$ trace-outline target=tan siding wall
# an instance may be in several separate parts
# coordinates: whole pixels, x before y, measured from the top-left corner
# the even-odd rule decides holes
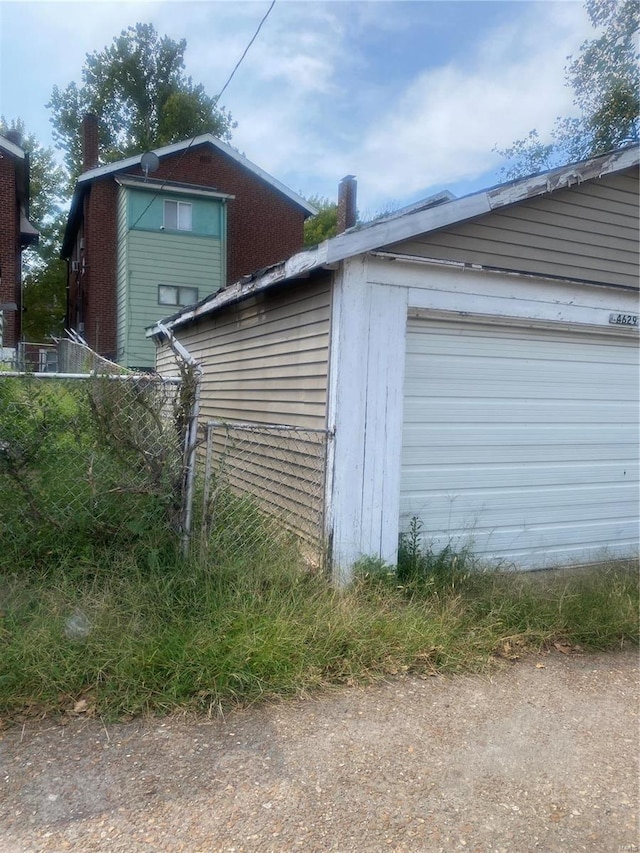
[[[177,338],[203,366],[202,401],[202,419],[238,420],[291,425],[309,428],[324,428],[326,413],[330,304],[329,279],[273,289],[228,308],[217,314],[183,330],[177,329]],[[164,372],[171,360],[160,350],[157,365]]]
[[[156,349],[156,371],[161,375],[166,377],[179,375],[176,365],[176,358],[169,346],[164,345]]]
[[[328,275],[321,280],[271,290],[225,309],[218,314],[177,333],[179,341],[203,366],[200,423],[215,420],[289,425],[307,429],[324,429],[326,424],[330,307],[330,285]],[[219,428],[212,435],[214,472],[222,464],[226,483],[235,495],[249,495],[260,510],[277,519],[276,523],[296,533],[315,549],[322,539],[325,443],[324,434],[283,431],[258,431],[249,433]],[[165,345],[157,351],[156,367],[164,375],[175,374],[175,360]]]
[[[553,275],[638,288],[639,241],[638,170],[634,169],[615,175],[605,177],[495,211],[472,221],[394,245],[393,249],[402,253],[448,260],[454,260],[545,275]]]

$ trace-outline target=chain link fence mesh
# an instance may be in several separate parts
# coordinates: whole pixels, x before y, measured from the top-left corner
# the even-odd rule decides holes
[[[274,425],[209,421],[206,426],[206,451],[202,470],[204,481],[201,532],[201,542],[209,553],[219,558],[248,559],[266,544],[278,545],[295,539],[310,565],[321,566],[324,560],[324,496],[327,447],[330,435],[327,431]]]
[[[35,541],[59,541],[80,534],[90,538],[134,537],[146,530],[165,530],[175,537],[181,530],[184,484],[185,432],[189,416],[181,379],[161,379],[156,376],[94,376],[72,379],[54,376],[0,375],[0,538],[4,549],[27,546]]]

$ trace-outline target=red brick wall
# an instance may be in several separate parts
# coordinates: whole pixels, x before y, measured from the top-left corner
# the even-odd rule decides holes
[[[304,212],[266,183],[222,153],[207,146],[189,149],[183,157],[179,154],[163,158],[153,178],[205,186],[236,197],[227,204],[227,283],[233,282],[242,276],[285,259],[302,248]],[[70,273],[70,322],[76,328],[77,293],[81,290],[84,308],[85,338],[90,346],[108,358],[116,359],[117,186],[112,176],[94,181],[85,200],[84,273]],[[135,175],[143,174],[138,166],[128,172]],[[160,317],[149,317],[150,324]],[[82,258],[79,251],[74,257]]]
[[[117,184],[110,178],[94,181],[85,200],[84,211],[84,250],[76,252],[80,261],[84,257],[84,271],[80,273],[82,291],[84,322],[84,337],[90,347],[106,357],[115,360],[117,344],[116,309],[117,223]]]
[[[117,184],[110,177],[93,182],[84,199],[83,220],[78,231],[69,267],[67,324],[80,332],[91,348],[108,358],[115,359],[117,343],[116,314],[117,214]],[[75,261],[78,266],[77,270],[72,269]],[[84,329],[79,325],[84,322]]]
[[[3,154],[0,165],[0,303],[15,302],[18,306],[18,311],[4,311],[4,324],[3,347],[14,347],[20,338],[20,280],[21,270],[19,240],[19,214],[16,197],[15,163],[9,155]]]

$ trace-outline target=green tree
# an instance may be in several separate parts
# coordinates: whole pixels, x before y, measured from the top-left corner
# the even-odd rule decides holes
[[[82,172],[81,123],[84,115],[90,111],[98,116],[101,153],[104,162],[111,162],[156,147],[208,132],[228,141],[235,125],[229,113],[184,73],[185,40],[175,41],[166,36],[160,37],[152,24],[137,23],[114,38],[111,45],[87,55],[82,70],[82,83],[78,86],[74,81],[63,89],[55,86],[47,107],[51,109],[54,141],[65,154],[65,163],[73,180]]]
[[[317,245],[327,239],[336,235],[337,225],[337,204],[324,197],[314,195],[307,199],[309,203],[315,207],[318,211],[316,215],[306,220],[304,224],[304,247],[307,248]]]
[[[567,82],[574,91],[574,103],[578,109],[578,117],[557,119],[550,143],[544,145],[535,129],[525,138],[518,140],[508,149],[494,149],[510,161],[501,171],[510,179],[565,163],[595,156],[640,139],[640,72],[638,46],[638,34],[640,30],[640,6],[636,0],[586,0],[585,6],[593,27],[601,30],[599,37],[583,42],[578,58],[573,58],[566,68]]]
[[[59,257],[63,227],[66,218],[61,206],[66,178],[64,169],[57,163],[53,149],[42,146],[33,134],[27,133],[24,122],[20,119],[9,121],[0,116],[0,134],[4,135],[9,130],[18,130],[22,137],[22,147],[30,156],[30,195],[29,220],[41,232],[38,244],[26,250],[23,257],[23,335],[27,340],[37,342],[46,341],[49,335],[60,335],[63,331],[66,303],[66,265]]]

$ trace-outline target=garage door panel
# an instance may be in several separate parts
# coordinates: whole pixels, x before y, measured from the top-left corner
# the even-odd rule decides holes
[[[500,530],[470,526],[454,534],[448,531],[442,531],[430,534],[429,541],[437,550],[449,545],[456,549],[469,545],[474,554],[493,559],[515,560],[517,554],[522,567],[532,567],[549,566],[555,563],[557,554],[569,548],[578,556],[598,558],[609,551],[623,547],[626,557],[637,547],[637,536],[631,527],[617,521],[608,520],[596,524],[589,522],[574,525],[568,531],[564,525],[541,525],[525,528],[516,526]],[[556,543],[552,549],[549,545],[550,539]]]
[[[615,336],[474,325],[411,319],[408,327],[401,485],[401,529],[406,530],[413,515],[421,518],[426,538],[439,542],[472,540],[475,549],[489,558],[515,558],[532,567],[569,553],[587,558],[597,549],[638,547],[638,357],[636,340]]]
[[[458,464],[467,464],[471,466],[481,462],[487,465],[505,463],[516,465],[531,463],[554,463],[571,462],[582,463],[584,459],[584,450],[582,445],[551,445],[527,448],[524,455],[522,447],[496,444],[494,447],[469,445],[456,447],[454,462]],[[632,445],[626,444],[616,448],[592,446],[590,450],[592,460],[599,462],[618,461],[623,470],[627,470],[629,455],[633,450]],[[417,444],[412,447],[405,447],[406,453],[410,451],[410,458],[422,461],[425,457],[420,451],[430,450],[426,445]],[[403,475],[413,467],[413,462],[409,461],[403,465]],[[436,456],[436,447],[431,446],[430,459]],[[441,446],[447,447],[444,441]]]
[[[511,401],[508,396],[490,400],[483,399],[477,400],[469,399],[461,400],[453,394],[448,398],[433,396],[429,401],[416,397],[412,399],[411,420],[406,422],[422,427],[428,419],[429,424],[454,423],[467,424],[471,419],[476,424],[487,423],[493,425],[498,418],[502,423],[517,424],[546,424],[552,416],[555,424],[579,425],[583,420],[583,404],[585,399],[589,399],[591,412],[590,423],[611,425],[637,422],[627,402],[612,403],[583,395],[580,399],[573,402],[567,399],[567,395],[562,395],[553,404],[550,412],[547,401],[529,399]]]
[[[434,531],[473,527],[493,530],[508,526],[553,526],[559,508],[563,509],[563,524],[593,523],[608,520],[634,520],[634,499],[616,504],[612,502],[600,502],[592,503],[581,501],[570,507],[565,508],[562,504],[552,500],[545,506],[539,506],[521,499],[519,495],[513,494],[513,506],[504,505],[501,501],[489,500],[476,504],[466,501],[451,501],[447,507],[448,498],[417,501],[403,508],[409,517],[416,514],[428,521],[430,529]]]
[[[479,465],[450,466],[434,465],[428,468],[417,465],[406,471],[404,479],[405,488],[412,494],[417,493],[428,477],[429,487],[435,492],[468,488],[470,478],[476,481],[484,481],[490,473],[492,482],[495,487],[511,487],[517,484],[522,487],[563,485],[570,482],[576,485],[599,483],[617,487],[620,481],[620,463],[607,461],[592,462],[588,471],[580,463],[568,464],[535,464],[515,466],[495,463],[491,467]],[[634,485],[638,481],[639,467],[637,462],[623,466],[622,476]]]
[[[595,365],[617,364],[620,360],[620,349],[617,341],[613,338],[598,341],[598,352],[593,351],[593,335],[582,332],[567,334],[549,332],[548,337],[541,331],[526,329],[518,329],[505,334],[505,327],[487,326],[487,334],[479,335],[462,330],[456,335],[444,329],[441,334],[436,328],[431,339],[412,339],[407,342],[407,353],[418,358],[423,355],[432,357],[442,362],[455,364],[456,360],[486,358],[509,361],[513,357],[521,356],[524,360],[533,360],[540,364],[541,370],[556,365],[559,361],[577,365],[588,363]],[[497,353],[495,344],[497,335],[503,343],[503,349]],[[414,329],[417,324],[431,321],[409,320]]]
[[[494,445],[514,447],[538,447],[552,445],[562,446],[578,444],[583,447],[600,447],[604,444],[604,449],[621,446],[632,447],[634,443],[629,439],[628,420],[621,424],[612,424],[605,427],[601,424],[539,424],[497,423],[493,424],[479,423],[472,426],[465,424],[440,422],[426,427],[417,425],[412,435],[409,423],[407,446],[430,448],[438,446],[468,446],[470,442],[475,447],[490,447]]]

